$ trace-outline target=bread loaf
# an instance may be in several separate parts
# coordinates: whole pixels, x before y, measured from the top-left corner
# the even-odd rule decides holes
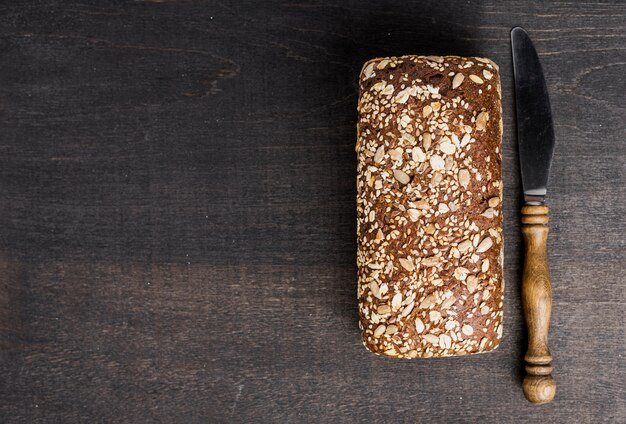
[[[364,345],[375,354],[406,358],[456,356],[490,351],[497,347],[502,334],[503,272],[501,149],[501,96],[498,67],[491,60],[474,57],[403,56],[373,59],[365,64],[360,75],[358,113],[357,237],[358,293],[360,324]]]

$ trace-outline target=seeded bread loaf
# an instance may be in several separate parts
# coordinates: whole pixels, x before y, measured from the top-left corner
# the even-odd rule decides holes
[[[360,75],[360,87],[357,152],[358,156],[358,175],[357,179],[358,291],[360,323],[364,345],[375,354],[404,358],[453,356],[485,352],[497,348],[502,334],[503,272],[501,149],[501,97],[498,67],[494,62],[482,58],[405,56],[374,59],[365,64]]]

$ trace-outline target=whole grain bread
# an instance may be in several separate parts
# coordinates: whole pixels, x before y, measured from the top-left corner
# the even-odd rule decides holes
[[[409,358],[463,355],[490,351],[498,346],[502,334],[503,272],[501,149],[502,122],[501,115],[501,95],[498,66],[488,59],[473,57],[404,56],[373,59],[365,64],[360,75],[358,113],[357,235],[358,293],[360,324],[364,345],[374,353],[387,356]]]

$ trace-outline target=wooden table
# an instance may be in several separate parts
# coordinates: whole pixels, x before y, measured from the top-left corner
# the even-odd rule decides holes
[[[143,422],[186,423],[255,422],[594,423],[626,422],[625,305],[626,146],[625,142],[626,6],[625,2],[418,1],[406,2],[172,1],[65,2],[45,1],[5,2],[0,9],[0,200],[0,421],[4,423]],[[408,53],[482,55],[499,62],[503,74],[506,271],[505,333],[501,347],[494,353],[468,358],[408,361],[377,358],[362,347],[356,319],[355,254],[355,159],[356,79],[362,63],[370,57]],[[526,26],[540,53],[552,97],[557,145],[549,190],[551,213],[550,257],[554,291],[551,337],[558,390],[554,403],[539,408],[524,401],[520,385],[526,336],[520,308],[520,184],[515,135],[509,29],[516,24]]]

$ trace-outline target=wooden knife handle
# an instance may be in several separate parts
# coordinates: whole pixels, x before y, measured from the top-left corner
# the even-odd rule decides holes
[[[552,357],[548,345],[548,336],[552,297],[547,255],[548,217],[548,206],[527,205],[522,207],[521,228],[525,244],[525,257],[521,292],[523,308],[528,332],[528,349],[525,356],[526,366],[526,374],[523,384],[523,391],[528,401],[537,404],[549,403],[554,397],[556,389],[555,382],[551,375],[552,369],[551,363]]]

